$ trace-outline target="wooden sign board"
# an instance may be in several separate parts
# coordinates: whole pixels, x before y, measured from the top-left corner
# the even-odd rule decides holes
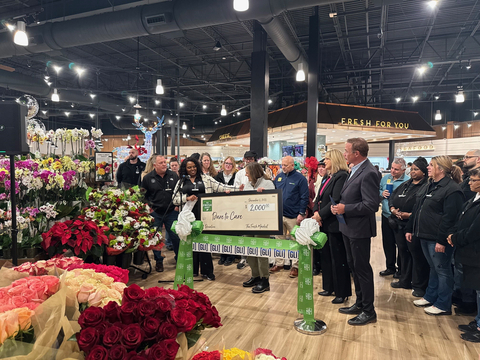
[[[281,190],[264,190],[263,192],[249,191],[236,192],[228,194],[223,193],[199,194],[201,220],[204,225],[203,233],[234,235],[283,235],[283,203]]]

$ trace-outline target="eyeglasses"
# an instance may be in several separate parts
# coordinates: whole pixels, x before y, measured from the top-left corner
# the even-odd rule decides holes
[[[480,181],[480,179],[469,179],[469,182],[475,183],[474,182]]]
[[[229,163],[225,162],[224,164],[229,166],[233,166],[233,163]]]
[[[463,159],[477,158],[479,156],[464,156]]]

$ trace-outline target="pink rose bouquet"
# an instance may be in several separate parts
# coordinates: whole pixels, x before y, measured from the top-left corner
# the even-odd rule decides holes
[[[68,268],[72,266],[80,266],[83,264],[83,260],[75,256],[71,257],[64,257],[60,256],[60,257],[53,258],[48,260],[41,260],[33,263],[31,262],[27,262],[13,268],[15,271],[27,273],[32,276],[37,276],[46,275],[55,268],[66,270]]]
[[[67,270],[82,269],[92,269],[98,273],[103,273],[110,277],[114,279],[114,282],[121,282],[127,284],[129,277],[129,271],[112,265],[90,264],[85,263],[75,263],[68,266]]]

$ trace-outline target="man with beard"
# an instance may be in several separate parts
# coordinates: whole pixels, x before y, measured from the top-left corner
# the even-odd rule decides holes
[[[463,191],[465,196],[466,201],[467,201],[474,197],[476,193],[471,191],[469,183],[470,179],[470,172],[472,169],[480,167],[480,150],[469,150],[465,155],[463,159],[464,160],[464,164],[463,168],[464,172],[463,181],[461,185]]]
[[[138,185],[141,174],[146,166],[138,157],[138,150],[134,148],[129,150],[129,155],[125,162],[120,165],[117,171],[117,175],[116,176],[119,189],[120,188],[129,188]]]

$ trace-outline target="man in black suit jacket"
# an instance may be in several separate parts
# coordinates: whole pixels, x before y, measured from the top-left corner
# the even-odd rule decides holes
[[[342,232],[347,252],[347,260],[353,272],[356,296],[356,302],[353,306],[338,309],[341,313],[358,315],[347,322],[351,325],[363,325],[376,321],[376,314],[374,308],[374,290],[373,273],[370,262],[371,237],[376,236],[376,222],[375,215],[379,207],[379,181],[378,172],[367,158],[369,147],[367,142],[362,138],[353,138],[346,141],[344,157],[353,166],[349,177],[345,183],[341,192],[340,204],[332,207],[332,214],[343,214],[346,224],[340,223],[340,231]]]

